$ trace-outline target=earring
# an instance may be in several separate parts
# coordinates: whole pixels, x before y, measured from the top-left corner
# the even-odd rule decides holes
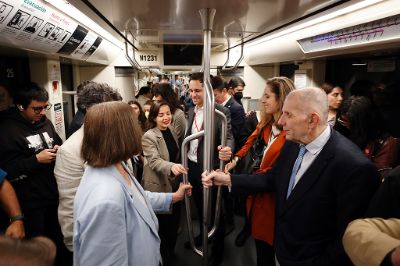
[[[18,106],[18,107],[20,111],[24,110],[23,106],[21,105]]]

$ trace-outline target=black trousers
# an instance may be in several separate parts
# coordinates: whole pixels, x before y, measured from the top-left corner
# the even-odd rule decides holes
[[[59,266],[67,266],[72,265],[72,254],[65,246],[63,241],[63,237],[59,223],[57,211],[58,207],[56,206],[50,206],[46,207],[30,210],[24,210],[24,222],[26,238],[30,238],[38,236],[45,236],[51,239],[55,244],[57,249],[57,253],[54,265]]]
[[[177,238],[177,234],[179,226],[181,210],[181,202],[178,202],[173,205],[172,214],[157,214],[159,225],[159,234],[161,241],[160,250],[163,262],[163,266],[172,266],[174,258],[174,250],[176,243]]]
[[[203,229],[202,223],[203,211],[203,186],[201,181],[202,167],[196,163],[189,161],[188,165],[189,167],[188,173],[189,181],[192,186],[192,197],[197,210],[197,215],[199,219],[200,223],[200,237],[202,237]],[[213,265],[218,265],[222,261],[224,248],[224,244],[225,224],[224,217],[223,213],[220,213],[219,225],[211,242],[211,256],[213,260]],[[216,204],[217,188],[210,189],[211,197],[211,213],[210,217],[211,225],[213,225]]]
[[[257,266],[275,266],[275,255],[273,246],[270,245],[266,242],[260,240],[254,239],[255,241],[257,260]]]

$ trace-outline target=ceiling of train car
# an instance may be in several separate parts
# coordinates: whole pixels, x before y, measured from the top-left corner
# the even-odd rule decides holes
[[[239,0],[112,0],[82,0],[95,8],[121,32],[128,28],[135,36],[135,45],[143,49],[156,45],[167,43],[195,44],[202,43],[202,26],[200,16],[198,11],[203,8],[216,8],[216,14],[214,19],[212,45],[221,49],[227,49],[226,42],[223,32],[226,32],[231,41],[231,46],[239,44],[243,37],[243,41],[249,40],[286,24],[322,10],[347,1],[339,0]]]

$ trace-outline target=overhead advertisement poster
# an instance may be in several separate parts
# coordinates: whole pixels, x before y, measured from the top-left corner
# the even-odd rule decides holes
[[[91,46],[95,41],[97,37],[93,32],[87,32],[82,40],[78,46],[77,45],[73,51],[72,50],[71,56],[75,58],[82,58],[86,52]]]
[[[95,41],[86,52],[83,57],[83,59],[86,59],[93,54],[95,50],[97,50],[98,47],[102,41],[102,38],[101,37],[97,37]]]
[[[78,25],[71,36],[68,39],[68,40],[62,47],[58,52],[59,53],[67,55],[69,55],[81,44],[88,32],[86,29]]]
[[[58,53],[80,59],[84,58],[85,53],[90,50],[98,37],[95,33],[88,34],[88,30],[81,26],[72,18],[68,16],[49,5],[44,0],[0,0],[0,42],[11,44],[15,46],[32,50],[44,51],[47,53]]]

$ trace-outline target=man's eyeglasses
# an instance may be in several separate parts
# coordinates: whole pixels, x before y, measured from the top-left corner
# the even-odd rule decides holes
[[[35,114],[39,114],[43,111],[42,110],[46,109],[44,110],[50,110],[52,106],[52,104],[50,104],[43,106],[39,106],[31,107],[33,110]]]

